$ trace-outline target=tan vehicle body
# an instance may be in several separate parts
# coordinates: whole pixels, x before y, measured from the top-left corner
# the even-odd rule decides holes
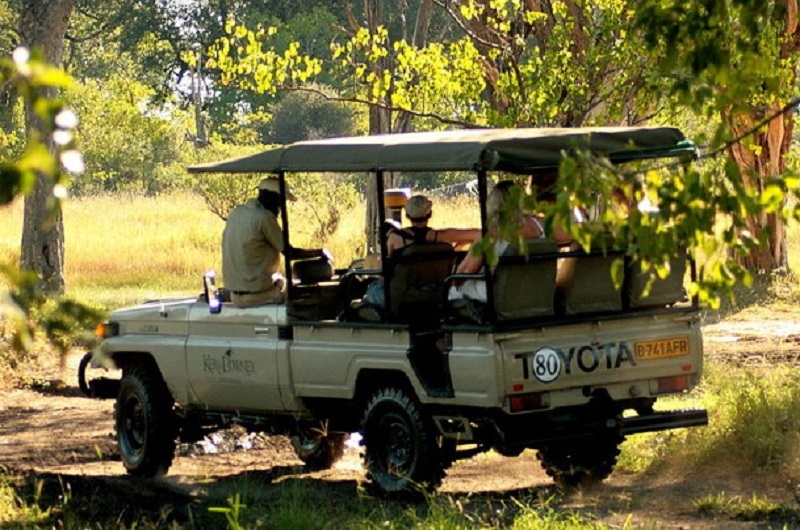
[[[510,456],[528,448],[538,449],[545,469],[558,481],[568,485],[605,477],[612,471],[623,437],[636,433],[707,424],[706,411],[657,411],[657,397],[685,392],[697,385],[703,372],[703,348],[698,307],[683,300],[683,268],[663,297],[642,304],[625,291],[590,280],[579,286],[594,308],[580,313],[580,304],[555,292],[556,268],[570,259],[596,261],[600,256],[576,252],[517,258],[515,264],[550,260],[551,287],[541,316],[525,317],[525,292],[542,291],[539,282],[512,285],[514,307],[507,312],[500,297],[487,321],[460,323],[434,300],[408,318],[389,313],[379,322],[343,319],[347,305],[332,307],[335,293],[347,270],[310,286],[292,279],[289,263],[286,272],[291,285],[287,304],[240,309],[225,301],[216,311],[217,293],[207,290],[197,298],[157,301],[115,312],[109,317],[110,331],[98,350],[124,371],[117,407],[117,429],[123,461],[131,474],[151,475],[167,471],[176,437],[192,440],[233,421],[254,429],[294,434],[298,455],[311,466],[327,467],[340,455],[345,433],[362,432],[366,448],[365,464],[371,481],[386,493],[406,492],[419,485],[436,488],[451,462],[492,448]],[[418,165],[413,153],[401,148],[421,145],[420,158],[433,146],[432,161],[443,157],[442,166],[460,169],[476,166],[474,156],[503,168],[503,149],[510,145],[509,165],[520,161],[520,150],[530,149],[532,160],[552,163],[550,141],[553,135],[574,133],[526,130],[466,134],[467,141],[499,149],[497,157],[472,148],[441,150],[446,143],[463,141],[465,134],[409,135],[408,145],[401,138],[325,141],[296,144],[300,154],[321,153],[311,165],[339,164],[342,171],[352,170],[339,156],[326,161],[325,154],[344,152],[366,161],[374,146],[392,163]],[[618,142],[623,158],[630,156],[630,142],[683,145],[676,130],[609,129],[598,132],[604,150]],[[239,161],[226,162],[200,170],[249,172],[263,166],[283,177],[283,165],[307,163],[292,161],[291,146]],[[381,273],[390,280],[393,269],[384,262]],[[486,173],[478,173],[485,199]]]
[[[354,399],[359,373],[366,370],[399,372],[408,378],[422,403],[501,409],[510,413],[508,397],[515,394],[548,391],[550,409],[587,404],[592,387],[604,387],[614,400],[659,396],[657,379],[678,374],[689,376],[691,387],[698,383],[703,363],[699,316],[695,313],[677,313],[621,318],[616,320],[564,324],[505,333],[453,332],[449,360],[454,396],[446,398],[428,397],[408,358],[410,339],[408,329],[312,325],[294,325],[294,340],[280,339],[278,330],[287,325],[285,305],[270,305],[240,310],[227,303],[220,315],[209,314],[207,304],[201,298],[153,303],[116,312],[113,319],[120,324],[120,335],[103,341],[101,351],[112,358],[124,352],[140,352],[153,356],[175,401],[183,407],[196,407],[223,412],[308,414],[302,398]],[[549,383],[537,380],[530,365],[534,353],[544,348],[555,350],[562,362],[558,377]],[[672,338],[685,338],[689,347],[651,359],[635,349],[637,344]]]

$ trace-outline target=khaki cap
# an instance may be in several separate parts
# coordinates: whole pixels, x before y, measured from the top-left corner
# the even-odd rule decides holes
[[[411,219],[422,219],[428,217],[432,211],[432,203],[425,195],[415,195],[408,199],[408,201],[405,206],[406,215]]]
[[[276,193],[280,193],[280,185],[278,177],[266,177],[260,181],[256,187],[256,189],[269,191]],[[286,198],[291,201],[296,201],[297,197],[292,193],[287,184],[285,189],[286,193]]]

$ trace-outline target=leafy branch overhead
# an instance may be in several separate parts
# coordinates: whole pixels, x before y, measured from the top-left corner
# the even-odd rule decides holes
[[[0,81],[13,87],[21,97],[28,99],[43,124],[44,135],[49,136],[58,147],[58,158],[51,155],[44,140],[36,130],[32,132],[24,152],[17,161],[0,161],[0,205],[10,204],[17,196],[29,193],[33,188],[37,174],[48,175],[59,187],[59,193],[63,196],[63,191],[68,183],[68,175],[60,171],[60,166],[70,170],[81,170],[83,165],[79,153],[75,150],[73,133],[77,123],[76,117],[70,110],[66,109],[61,101],[50,99],[42,96],[42,89],[50,87],[67,88],[73,83],[70,78],[60,70],[43,62],[40,55],[36,52],[31,56],[27,49],[18,48],[11,57],[0,58]]]

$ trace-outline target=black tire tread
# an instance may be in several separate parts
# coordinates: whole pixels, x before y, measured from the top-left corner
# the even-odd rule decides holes
[[[176,445],[176,418],[173,410],[174,402],[160,374],[155,367],[144,364],[137,364],[125,369],[120,385],[120,389],[115,406],[115,429],[118,445],[122,459],[128,473],[135,476],[152,477],[166,474],[173,461]],[[141,460],[137,462],[133,461],[124,454],[121,427],[121,412],[125,398],[129,395],[129,392],[136,392],[145,410],[146,422],[156,427],[148,430]]]
[[[82,357],[78,367],[78,371],[77,375],[79,388],[84,395],[88,397],[92,397],[92,391],[86,378],[87,369],[93,357],[92,351],[88,352]]]
[[[440,485],[445,475],[446,462],[444,462],[442,453],[436,442],[435,432],[431,424],[424,416],[417,401],[403,389],[390,387],[377,390],[367,402],[362,423],[363,443],[366,447],[364,454],[364,463],[371,486],[382,494],[392,495],[415,494],[421,490],[433,491]],[[413,429],[419,438],[417,445],[419,449],[416,463],[407,476],[400,481],[387,470],[373,461],[372,456],[374,449],[370,445],[369,424],[374,414],[380,413],[380,409],[387,408],[402,411],[413,424]]]
[[[555,444],[539,448],[537,458],[547,475],[551,477],[557,485],[568,488],[587,487],[598,483],[609,477],[613,471],[620,453],[619,446],[625,438],[616,432],[612,432],[580,442],[571,442]]]

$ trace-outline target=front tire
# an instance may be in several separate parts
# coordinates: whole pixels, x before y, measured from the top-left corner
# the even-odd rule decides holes
[[[81,392],[88,397],[93,397],[91,388],[87,379],[87,370],[92,360],[93,352],[89,351],[81,359],[78,368],[78,382]]]
[[[432,491],[440,484],[444,476],[444,466],[437,447],[433,431],[424,417],[416,400],[400,388],[387,388],[378,390],[367,403],[362,426],[364,444],[366,448],[364,458],[368,477],[375,486],[387,494],[409,493],[420,490]]]
[[[118,446],[123,463],[128,473],[136,476],[151,477],[166,474],[174,458],[176,433],[175,425],[176,419],[173,410],[174,403],[159,373],[155,368],[142,365],[136,365],[124,371],[115,408],[115,427]]]

